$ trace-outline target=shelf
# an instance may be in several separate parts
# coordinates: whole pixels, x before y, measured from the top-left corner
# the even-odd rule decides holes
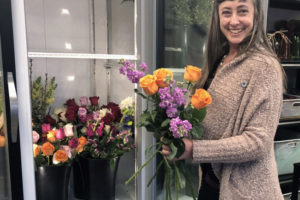
[[[281,65],[285,68],[300,68],[300,63],[293,63],[295,64],[289,63],[282,63]]]
[[[297,121],[283,121],[279,122],[279,126],[288,125],[300,124],[300,120],[295,120]]]

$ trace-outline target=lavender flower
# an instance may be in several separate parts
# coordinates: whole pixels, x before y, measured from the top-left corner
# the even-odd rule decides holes
[[[174,82],[168,86],[164,88],[160,88],[158,92],[159,93],[161,102],[159,104],[160,107],[164,109],[166,109],[166,113],[169,118],[173,118],[178,116],[178,112],[177,108],[180,106],[185,105],[185,99],[183,90],[181,88],[177,87],[172,90],[173,85],[175,82]]]
[[[178,106],[185,105],[185,98],[183,93],[184,93],[182,89],[178,87],[176,87],[173,91],[173,96],[175,101]]]
[[[119,70],[121,74],[126,75],[129,80],[133,83],[138,83],[140,78],[142,78],[145,74],[146,71],[148,71],[148,68],[146,64],[145,63],[141,63],[140,67],[141,71],[137,70],[136,66],[135,65],[130,63],[129,61],[125,61],[123,64],[123,65]]]
[[[146,73],[148,72],[148,67],[146,63],[142,62],[139,66],[141,70],[142,71]]]
[[[173,137],[176,138],[187,137],[189,132],[192,128],[192,125],[186,120],[182,120],[178,117],[171,119],[170,124],[170,130],[173,134]]]

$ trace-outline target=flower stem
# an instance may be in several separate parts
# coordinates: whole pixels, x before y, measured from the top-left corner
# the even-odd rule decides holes
[[[137,175],[138,174],[139,174],[142,169],[155,157],[157,153],[159,153],[160,150],[162,145],[160,144],[156,150],[148,160],[134,173],[125,183],[125,185],[128,185]]]
[[[48,160],[48,166],[50,166],[50,158],[51,157],[47,156]]]

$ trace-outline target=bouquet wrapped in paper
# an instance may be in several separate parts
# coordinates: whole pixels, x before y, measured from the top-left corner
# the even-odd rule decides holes
[[[147,152],[154,148],[154,152],[144,164],[128,180],[126,184],[133,180],[138,173],[157,155],[161,153],[161,148],[163,144],[169,145],[172,151],[168,158],[162,155],[163,159],[158,163],[156,171],[153,177],[148,181],[148,187],[157,175],[158,171],[161,167],[165,167],[165,185],[166,195],[165,199],[172,199],[171,186],[174,187],[175,195],[177,200],[179,190],[184,188],[182,177],[185,177],[185,182],[190,189],[195,200],[193,187],[189,179],[188,173],[185,169],[184,161],[175,161],[174,158],[178,158],[185,152],[185,145],[182,139],[186,137],[188,138],[201,139],[203,130],[201,124],[206,114],[206,106],[210,104],[212,100],[208,92],[203,89],[196,89],[193,95],[190,96],[189,90],[201,77],[201,69],[194,66],[188,65],[185,69],[184,78],[184,82],[176,82],[173,78],[173,74],[171,70],[162,68],[154,71],[153,74],[146,74],[148,69],[147,65],[143,63],[138,67],[127,61],[121,60],[122,67],[120,69],[120,73],[127,76],[132,83],[139,83],[139,87],[143,89],[143,92],[137,89],[134,91],[147,101],[147,107],[139,117],[138,127],[145,127],[147,131],[151,132],[156,139],[157,143],[152,146],[147,148]]]

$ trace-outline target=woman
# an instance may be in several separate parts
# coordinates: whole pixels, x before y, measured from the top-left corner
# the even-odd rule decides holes
[[[283,198],[279,184],[273,146],[273,141],[281,112],[284,76],[283,70],[269,44],[264,29],[264,21],[261,0],[215,0],[207,48],[206,62],[203,77],[196,85],[194,89],[201,87],[206,87],[212,98],[212,104],[207,107],[207,115],[202,125],[204,129],[203,140],[196,140],[184,139],[186,151],[179,159],[185,159],[190,157],[196,162],[209,164],[204,165],[204,170],[202,178],[202,184],[198,199],[205,200],[219,199],[224,200],[282,200]],[[162,152],[167,157],[170,153],[170,148],[164,145]]]

